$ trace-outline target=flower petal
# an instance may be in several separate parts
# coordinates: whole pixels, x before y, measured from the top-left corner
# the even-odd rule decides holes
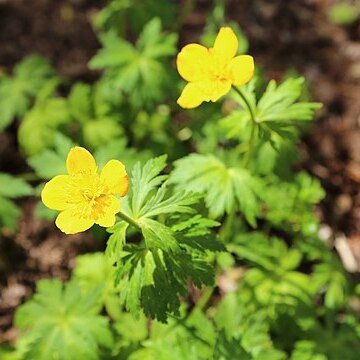
[[[254,60],[252,56],[248,55],[241,55],[232,59],[230,63],[230,67],[232,82],[235,86],[240,85],[247,83],[252,77],[254,72]]]
[[[80,217],[73,209],[68,209],[61,212],[57,217],[55,223],[60,230],[66,234],[73,234],[77,233],[82,232],[90,228],[94,223],[94,221]]]
[[[108,193],[115,194],[119,194],[120,196],[124,196],[127,194],[129,187],[129,182],[127,173],[125,167],[123,163],[117,160],[110,160],[104,167],[101,172],[100,175],[101,180],[107,185],[108,189]]]
[[[70,150],[66,162],[66,166],[69,174],[86,173],[94,173],[97,169],[95,160],[89,151],[84,148],[80,147],[75,147]]]
[[[204,101],[209,101],[210,97],[205,93],[204,92],[204,84],[201,83],[203,82],[191,82],[186,85],[183,90],[180,97],[178,98],[177,102],[181,107],[189,109],[194,108],[198,106]]]
[[[201,45],[197,44],[190,44],[185,46],[177,56],[177,68],[179,73],[185,80],[190,81],[198,81],[207,77],[208,70],[210,66],[210,62],[211,60],[209,52],[207,48]]]
[[[211,90],[211,94],[210,99],[211,101],[215,102],[220,98],[229,92],[231,88],[231,81],[229,80],[221,80],[223,81],[218,81],[212,82]]]
[[[69,177],[68,175],[58,175],[46,183],[41,193],[41,198],[43,203],[49,208],[55,210],[64,210],[68,205],[66,201],[66,188],[68,187]]]
[[[181,96],[177,101],[180,106],[184,108],[194,108],[200,105],[204,101],[211,101],[215,102],[229,91],[231,87],[231,81],[223,80],[217,80],[213,81],[207,80],[195,82],[188,83],[183,90]]]
[[[222,27],[219,32],[215,40],[213,51],[217,58],[224,64],[228,63],[232,58],[236,55],[238,47],[238,41],[236,35],[230,27]]]
[[[103,198],[102,203],[103,201],[102,208],[103,212],[102,216],[97,219],[96,222],[99,225],[105,227],[109,227],[114,225],[115,221],[115,214],[119,212],[121,207],[120,204],[120,200],[114,196],[107,196]]]

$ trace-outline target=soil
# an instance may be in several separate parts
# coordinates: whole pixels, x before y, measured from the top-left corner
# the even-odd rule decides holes
[[[358,261],[354,271],[360,271],[360,83],[360,22],[348,27],[341,27],[330,23],[326,16],[328,8],[333,1],[327,0],[268,1],[264,0],[227,0],[228,17],[239,23],[250,42],[250,52],[264,69],[269,78],[281,79],[288,68],[294,68],[307,79],[313,97],[324,104],[315,123],[300,145],[303,167],[319,179],[328,194],[318,209],[322,223],[330,225],[330,231],[334,239],[343,234],[353,257]],[[91,81],[96,75],[88,70],[86,64],[100,46],[91,27],[91,19],[103,5],[103,1],[87,0],[31,0],[31,8],[28,0],[0,0],[0,69],[11,70],[12,66],[28,54],[37,53],[47,57],[63,77],[71,79]],[[77,254],[96,250],[100,247],[89,234],[66,236],[57,231],[54,225],[33,216],[35,200],[30,198],[21,202],[24,212],[17,234],[3,233],[0,239],[0,341],[13,341],[16,337],[16,331],[12,326],[14,310],[33,289],[37,279],[57,276],[63,279],[68,278]],[[14,135],[16,128],[12,127],[0,135],[0,170],[16,173],[28,170],[23,157],[18,152]],[[181,32],[181,44],[198,40],[212,4],[210,0],[198,0],[191,14],[187,17]]]

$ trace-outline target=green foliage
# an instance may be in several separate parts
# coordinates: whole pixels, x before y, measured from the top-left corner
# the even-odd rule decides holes
[[[109,315],[116,319],[121,315],[119,299],[119,292],[114,285],[114,269],[111,264],[111,262],[104,254],[99,252],[100,253],[89,254],[78,256],[76,260],[76,266],[73,273],[74,278],[77,279],[80,286],[83,291],[87,292],[91,291],[95,286],[102,290],[97,300],[100,305],[105,307],[106,310]]]
[[[273,80],[269,82],[267,87],[261,98],[257,101],[255,92],[256,80],[250,81],[247,85],[242,88],[243,93],[253,110],[259,135],[264,141],[268,141],[276,147],[276,140],[278,136],[286,138],[294,138],[296,132],[294,128],[294,122],[305,122],[312,119],[315,111],[321,107],[320,103],[298,101],[303,91],[304,78],[289,78],[279,85]],[[221,124],[227,131],[227,137],[232,138],[241,136],[245,129],[250,127],[251,118],[244,101],[238,94],[234,93],[234,99],[241,105],[241,109],[233,112],[221,120]]]
[[[20,117],[24,116],[30,106],[32,100],[47,82],[57,80],[53,70],[47,60],[39,56],[33,55],[25,58],[18,64],[15,66],[13,76],[0,75],[0,131],[6,127],[12,122],[15,117]]]
[[[336,3],[331,6],[328,11],[328,17],[331,22],[335,24],[344,26],[351,25],[359,18],[359,10],[358,5],[352,4],[346,1],[343,1]]]
[[[325,194],[318,181],[312,178],[305,173],[299,173],[290,181],[286,182],[276,177],[270,178],[267,186],[267,190],[264,194],[264,199],[266,208],[264,212],[264,217],[275,227],[293,232],[300,231],[310,231],[312,226],[317,231],[316,219],[312,212],[314,205],[324,198]]]
[[[168,176],[159,174],[166,166],[166,157],[162,156],[148,161],[142,168],[138,162],[133,169],[131,179],[131,191],[123,205],[124,214],[131,218],[141,232],[143,241],[138,244],[127,244],[125,239],[128,227],[126,223],[122,223],[109,230],[112,234],[108,242],[107,254],[115,262],[116,270],[116,283],[120,284],[122,301],[127,309],[137,316],[142,306],[145,314],[164,322],[171,313],[179,315],[180,300],[178,296],[184,296],[187,291],[187,283],[190,278],[198,288],[203,284],[209,285],[213,284],[213,270],[206,261],[207,251],[223,249],[211,236],[210,228],[218,224],[197,216],[195,220],[189,221],[196,213],[192,205],[199,201],[199,196],[186,192],[175,192],[171,194],[165,181]]]
[[[33,298],[17,310],[15,322],[16,326],[25,331],[22,341],[26,346],[23,355],[23,359],[47,360],[52,358],[68,360],[99,359],[99,349],[103,347],[110,347],[112,343],[112,338],[107,319],[99,314],[98,297],[102,289],[96,288],[82,294],[78,285],[75,281],[69,282],[65,286],[58,280],[41,280],[37,286],[37,292]]]
[[[219,330],[220,335],[218,342],[216,351],[221,351],[225,353],[223,359],[230,359],[232,355],[238,353],[246,359],[279,359],[277,360],[286,359],[284,352],[276,349],[269,335],[269,323],[265,312],[255,308],[249,300],[235,293],[229,293],[223,299],[219,305],[215,317],[215,322]]]
[[[101,83],[94,87],[82,83],[78,83],[73,86],[68,99],[69,103],[70,113],[75,122],[78,122],[81,126],[82,135],[84,143],[91,149],[97,148],[103,144],[117,138],[123,134],[123,129],[119,122],[119,117],[115,115],[112,111],[111,105],[108,98],[103,84]]]
[[[257,303],[267,305],[269,314],[277,312],[276,307],[280,307],[284,309],[287,307],[295,307],[306,305],[310,306],[315,290],[309,285],[310,279],[308,275],[295,271],[302,259],[302,254],[297,248],[289,249],[283,240],[275,238],[266,238],[264,234],[260,233],[253,233],[236,237],[233,243],[227,248],[254,266],[247,271],[244,280],[244,285],[254,289],[254,297]]]
[[[118,158],[124,163],[127,169],[132,169],[135,164],[139,161],[143,161],[148,160],[151,156],[151,152],[147,149],[140,151],[134,148],[128,146],[126,138],[122,138],[107,142],[101,146],[95,151],[94,156],[99,167],[102,168],[110,159],[114,159]]]
[[[312,240],[301,243],[303,251],[310,260],[319,262],[314,267],[314,271],[312,275],[312,282],[319,292],[326,290],[324,297],[324,304],[329,310],[333,311],[342,308],[346,303],[349,300],[352,289],[351,282],[338,258],[328,251],[327,246],[310,238]]]
[[[31,187],[28,183],[21,179],[17,177],[4,173],[0,173],[0,228],[6,228],[12,231],[16,229],[17,220],[21,214],[21,210],[12,200],[20,197],[32,195],[33,191]]]
[[[69,151],[74,145],[71,140],[66,137],[60,133],[55,133],[54,144],[54,150],[47,148],[42,152],[28,158],[28,162],[30,166],[34,169],[37,175],[44,179],[50,179],[55,176],[61,174],[66,174],[66,158]]]
[[[155,2],[151,0],[108,0],[108,5],[100,11],[95,20],[95,27],[98,29],[118,29],[118,24],[122,24],[122,27],[118,30],[122,30],[122,34],[126,30],[125,26],[127,18],[129,21],[129,25],[131,29],[138,33],[142,30],[142,25],[146,23],[155,17],[159,17],[165,26],[172,26],[175,14],[175,5],[167,0],[159,0]]]
[[[101,35],[100,39],[103,47],[93,59],[89,63],[90,67],[96,69],[105,69],[105,74],[107,81],[113,85],[115,91],[121,91],[130,96],[131,103],[137,106],[158,101],[163,97],[168,88],[169,76],[169,67],[164,65],[164,59],[175,54],[175,44],[177,40],[177,35],[173,33],[169,34],[165,34],[161,32],[161,22],[157,17],[146,24],[135,45],[121,38],[112,31]]]
[[[255,219],[259,212],[257,197],[261,190],[262,184],[260,179],[253,176],[248,170],[243,168],[227,167],[223,162],[213,155],[190,154],[190,155],[175,162],[175,171],[172,172],[171,181],[177,184],[179,191],[186,189],[203,193],[205,193],[205,200],[211,216],[215,218],[222,216],[225,212],[229,214],[238,209],[243,213],[247,220],[252,225],[256,225]]]
[[[22,211],[13,201],[23,196],[38,195],[43,186],[42,181],[67,172],[65,163],[69,149],[76,144],[90,149],[100,170],[111,159],[122,160],[130,177],[130,192],[121,200],[121,210],[114,225],[105,232],[96,226],[92,233],[98,248],[107,246],[105,251],[77,256],[70,281],[63,284],[58,280],[39,280],[34,296],[18,308],[14,321],[21,332],[14,349],[10,346],[0,346],[0,358],[8,360],[155,359],[194,360],[220,359],[283,360],[356,360],[359,352],[360,325],[357,306],[360,293],[353,276],[347,272],[331,246],[318,238],[319,222],[313,209],[326,196],[318,181],[303,171],[295,171],[299,158],[297,144],[320,105],[310,101],[310,92],[304,93],[304,80],[292,72],[280,84],[264,79],[257,63],[256,78],[229,93],[220,104],[205,104],[192,111],[181,111],[175,104],[179,82],[174,74],[177,34],[164,32],[162,28],[178,29],[195,3],[189,1],[180,8],[175,2],[144,0],[111,0],[98,14],[95,24],[102,47],[88,65],[93,69],[103,69],[102,76],[89,84],[72,78],[60,88],[58,78],[45,60],[35,56],[26,59],[15,67],[13,76],[0,76],[0,129],[6,128],[15,118],[19,121],[18,142],[26,161],[35,172],[24,174],[36,186],[35,190],[19,176],[0,173],[0,229],[13,230]],[[227,23],[225,0],[215,0],[201,40],[206,44],[213,43],[219,27]],[[246,52],[248,44],[237,24],[230,23],[240,42],[239,53]],[[39,205],[34,215],[53,220],[57,213]],[[6,130],[12,135],[17,125]]]
[[[19,128],[18,135],[18,141],[23,151],[29,156],[37,154],[43,151],[54,143],[57,131],[62,126],[66,124],[70,121],[70,117],[66,99],[59,97],[54,97],[53,93],[57,84],[54,80],[54,82],[48,82],[46,86],[38,93],[34,106],[25,116]]]

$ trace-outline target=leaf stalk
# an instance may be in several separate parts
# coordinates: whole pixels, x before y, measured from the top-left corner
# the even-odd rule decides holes
[[[128,223],[130,225],[134,227],[138,230],[141,231],[141,228],[139,224],[133,219],[128,216],[122,212],[121,211],[116,215],[119,217],[124,221]]]
[[[247,167],[251,158],[252,152],[253,146],[254,148],[256,123],[257,123],[254,111],[248,100],[241,90],[238,88],[234,86],[233,88],[237,94],[241,97],[244,102],[245,103],[250,115],[251,121],[251,130],[249,144],[249,149],[244,158],[244,167]]]

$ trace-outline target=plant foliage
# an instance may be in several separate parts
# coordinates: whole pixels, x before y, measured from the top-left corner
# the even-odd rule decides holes
[[[326,195],[319,181],[300,168],[298,144],[321,105],[312,101],[303,78],[292,75],[279,82],[266,79],[256,58],[256,76],[247,84],[233,89],[215,103],[203,104],[195,110],[183,111],[175,104],[182,85],[175,72],[178,33],[189,36],[182,25],[198,19],[189,16],[195,5],[193,1],[178,2],[143,0],[109,0],[95,17],[94,26],[102,46],[88,64],[95,73],[61,81],[47,61],[36,55],[25,58],[8,73],[0,73],[0,126],[5,139],[17,139],[19,148],[13,157],[12,146],[1,148],[5,155],[0,161],[10,173],[0,172],[0,206],[1,251],[13,240],[15,247],[21,246],[20,238],[13,234],[24,207],[21,198],[29,196],[29,216],[41,217],[53,223],[56,213],[37,203],[35,212],[30,212],[45,181],[66,173],[66,158],[71,148],[77,144],[90,150],[101,170],[110,159],[123,161],[130,179],[130,191],[121,200],[121,208],[114,225],[105,232],[101,226],[74,237],[74,241],[93,241],[95,253],[84,253],[69,263],[72,270],[69,281],[38,280],[35,292],[16,310],[15,323],[20,333],[15,344],[0,344],[0,358],[6,360],[121,360],[125,359],[226,360],[357,360],[359,356],[360,325],[358,308],[360,289],[355,276],[345,269],[333,246],[332,238],[320,240],[320,220],[314,211]],[[201,38],[205,45],[213,44],[220,25],[230,25],[239,39],[239,53],[245,53],[249,43],[237,23],[227,23],[227,1],[215,0]],[[40,241],[59,229],[49,224],[36,240]],[[7,252],[0,251],[0,268],[7,274]],[[72,241],[67,236],[60,241]]]
[[[107,319],[99,314],[99,308],[97,304],[100,289],[96,288],[86,293],[81,293],[81,289],[75,281],[69,283],[64,286],[59,280],[43,280],[38,283],[37,293],[34,298],[18,309],[15,322],[20,329],[32,331],[25,334],[22,340],[26,345],[23,356],[27,359],[48,359],[52,358],[72,360],[91,359],[99,359],[99,348],[104,347],[110,347],[112,343],[112,336]]]

